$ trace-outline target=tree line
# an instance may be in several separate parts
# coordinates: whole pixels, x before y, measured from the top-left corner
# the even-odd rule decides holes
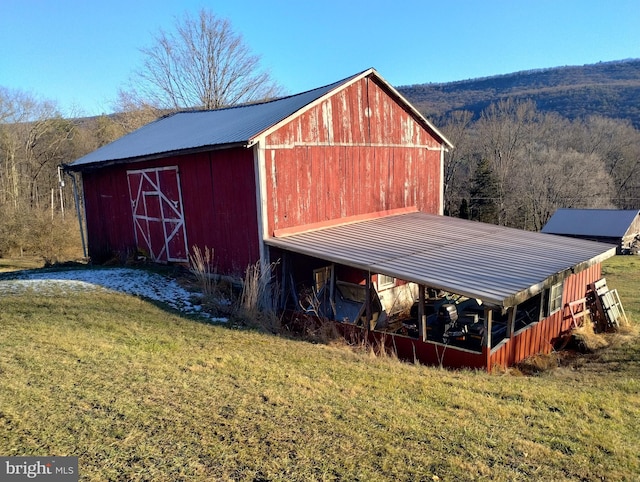
[[[628,122],[593,115],[585,119],[568,120],[557,113],[540,112],[532,101],[518,101],[507,99],[492,104],[483,111],[476,121],[471,111],[455,111],[436,120],[436,124],[456,147],[445,155],[444,182],[444,202],[446,214],[507,226],[536,231],[540,230],[557,208],[612,208],[635,209],[640,207],[640,132]]]
[[[64,118],[55,102],[40,99],[34,95],[18,90],[0,87],[0,257],[39,253],[52,261],[69,254],[79,240],[73,229],[78,232],[77,223],[73,223],[74,215],[71,191],[63,186],[67,180],[58,167],[76,158],[98,146],[98,133],[88,129],[83,121]]]

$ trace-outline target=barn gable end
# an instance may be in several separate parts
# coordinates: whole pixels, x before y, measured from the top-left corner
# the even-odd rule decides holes
[[[436,214],[442,213],[442,154],[446,146],[406,105],[397,102],[390,94],[388,86],[374,77],[365,76],[334,93],[266,135],[263,141],[265,170],[268,225],[266,235],[271,236],[275,231],[351,217],[408,208]]]

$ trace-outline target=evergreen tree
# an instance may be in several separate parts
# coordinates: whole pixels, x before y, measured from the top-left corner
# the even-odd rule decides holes
[[[496,224],[498,223],[498,207],[496,201],[496,193],[498,188],[498,184],[489,162],[486,158],[483,157],[478,160],[474,175],[471,180],[469,209],[470,213],[470,218],[478,221]]]
[[[468,201],[464,198],[463,198],[460,205],[459,211],[459,215],[458,217],[462,219],[469,219],[469,208]]]

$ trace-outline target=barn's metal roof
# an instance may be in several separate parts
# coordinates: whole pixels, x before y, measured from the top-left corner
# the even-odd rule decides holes
[[[373,74],[381,82],[386,85],[390,93],[409,108],[442,142],[451,147],[451,143],[372,68],[334,83],[305,92],[271,101],[215,110],[179,112],[159,119],[78,159],[66,166],[69,170],[80,170],[126,160],[139,160],[164,157],[176,154],[246,144],[270,128],[313,103],[329,93],[362,77]]]
[[[514,306],[568,275],[614,255],[615,249],[608,245],[589,241],[527,231],[419,212],[412,212],[328,227],[266,240],[269,245],[337,263],[391,276],[470,297],[480,299],[489,304],[504,307]]]
[[[542,229],[542,233],[565,235],[620,238],[624,236],[639,213],[639,210],[591,209],[565,209],[563,208],[556,211]]]
[[[213,146],[247,143],[251,138],[351,79],[349,78],[332,84],[299,94],[267,102],[214,110],[179,112],[159,119],[78,159],[68,166],[71,170],[89,165],[104,162],[136,158],[143,158]]]

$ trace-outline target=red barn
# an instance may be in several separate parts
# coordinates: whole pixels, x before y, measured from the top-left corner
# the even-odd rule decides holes
[[[372,68],[330,85],[273,101],[212,111],[181,112],[164,117],[71,163],[66,169],[82,173],[89,256],[98,261],[137,250],[160,262],[186,262],[192,246],[213,248],[218,272],[241,275],[249,264],[281,260],[282,306],[304,304],[301,293],[313,293],[311,308],[350,327],[359,326],[388,334],[398,352],[424,360],[455,366],[487,367],[510,364],[551,347],[550,342],[571,326],[561,307],[585,294],[586,286],[600,277],[600,261],[613,254],[609,246],[442,217],[443,157],[451,143]],[[442,322],[446,310],[451,323],[465,320],[465,333],[453,338],[429,320]],[[416,324],[395,322],[393,314],[417,304]]]

